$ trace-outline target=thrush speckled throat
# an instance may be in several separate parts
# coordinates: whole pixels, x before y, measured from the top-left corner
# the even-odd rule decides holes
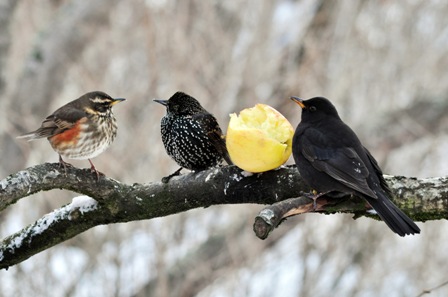
[[[395,205],[390,201],[391,192],[384,178],[381,170],[377,162],[367,149],[363,146],[354,132],[341,120],[335,107],[327,98],[317,97],[306,100],[295,97],[290,98],[302,108],[302,118],[295,132],[293,139],[293,157],[300,173],[305,182],[312,188],[320,193],[316,197],[326,194],[336,196],[342,194],[352,194],[364,198],[378,214],[391,230],[401,236],[420,233],[419,227]]]
[[[68,164],[62,158],[62,156],[72,159],[88,159],[90,163],[92,172],[99,178],[99,173],[90,159],[97,156],[108,148],[115,138],[117,134],[117,125],[116,120],[112,112],[112,106],[126,99],[120,98],[113,98],[103,92],[96,91],[90,92],[56,110],[43,121],[40,128],[34,131],[30,132],[18,137],[19,138],[28,138],[29,141],[42,138],[47,138],[53,148],[59,155],[59,162],[65,169]]]
[[[161,131],[162,141],[168,155],[175,160],[181,168],[174,173],[162,179],[163,182],[168,182],[171,177],[180,174],[181,169],[184,168],[195,171],[200,171],[218,165],[224,158],[228,164],[232,164],[226,148],[224,137],[217,121],[215,117],[204,109],[196,99],[182,92],[176,92],[172,97],[167,100],[163,100],[155,99],[154,101],[166,106],[166,114],[161,121]]]

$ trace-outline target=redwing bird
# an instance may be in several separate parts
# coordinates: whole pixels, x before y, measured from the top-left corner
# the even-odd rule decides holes
[[[171,177],[180,174],[181,169],[184,168],[195,171],[200,171],[218,165],[224,158],[228,164],[232,164],[226,148],[224,137],[217,121],[215,117],[204,109],[196,99],[182,92],[176,92],[170,99],[166,100],[155,99],[154,101],[165,106],[167,112],[161,121],[161,129],[162,141],[169,156],[174,159],[181,168],[174,173],[162,179],[163,182],[168,182]]]
[[[42,123],[40,128],[34,131],[30,132],[18,137],[19,138],[28,138],[29,141],[41,138],[47,138],[53,148],[59,155],[59,163],[65,168],[69,164],[62,160],[62,156],[72,159],[88,159],[91,165],[91,170],[99,177],[98,172],[90,159],[95,157],[107,149],[115,138],[117,133],[117,125],[116,120],[112,112],[112,106],[119,102],[126,100],[122,98],[113,98],[102,92],[96,91],[88,93],[73,101],[66,104],[47,117]]]
[[[307,100],[303,100],[297,97],[290,98],[302,108],[302,119],[295,132],[293,140],[293,157],[300,173],[305,182],[312,188],[320,192],[315,198],[325,194],[336,196],[342,194],[352,194],[364,198],[378,214],[391,230],[401,236],[420,233],[419,227],[395,205],[390,200],[391,192],[384,178],[381,170],[377,162],[367,149],[363,146],[354,132],[341,120],[335,107],[327,98],[317,97]]]

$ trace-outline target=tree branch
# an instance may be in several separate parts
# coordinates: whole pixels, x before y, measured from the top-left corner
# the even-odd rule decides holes
[[[423,221],[441,219],[448,219],[448,178],[430,178],[424,179],[408,178],[400,176],[385,176],[394,194],[393,201],[398,206],[412,218],[418,221]],[[337,212],[354,213],[355,217],[362,216],[369,216],[379,220],[378,216],[367,213],[366,210],[372,208],[359,197],[349,196],[345,198],[333,198],[326,196],[319,198],[315,207],[312,200],[304,196],[287,199],[273,204],[265,208],[256,216],[253,228],[256,235],[261,239],[266,239],[271,231],[280,225],[286,218],[300,214],[310,212],[317,212],[329,214]]]
[[[283,167],[277,170],[247,176],[234,166],[215,168],[197,173],[192,173],[173,178],[167,185],[160,182],[127,185],[102,175],[98,181],[93,177],[89,169],[80,169],[68,166],[66,174],[58,163],[44,163],[11,175],[0,181],[0,211],[21,199],[37,192],[60,188],[86,195],[94,199],[74,199],[72,203],[50,213],[18,232],[2,240],[0,244],[0,268],[7,268],[23,261],[37,253],[73,237],[95,226],[103,224],[117,223],[161,217],[200,207],[222,204],[255,203],[260,204],[274,204],[274,208],[284,200],[298,196],[300,192],[309,190],[302,180],[295,166]],[[414,219],[422,221],[437,219],[448,218],[448,177],[440,178],[420,179],[388,176],[387,179],[396,196],[393,201]],[[341,203],[336,203],[322,199],[316,211],[327,213],[342,212],[355,213],[359,215],[367,215],[365,202],[355,197]],[[309,199],[301,197],[298,204],[291,204],[289,216],[299,207],[311,203]],[[282,216],[277,223],[273,223],[266,235],[281,222]]]

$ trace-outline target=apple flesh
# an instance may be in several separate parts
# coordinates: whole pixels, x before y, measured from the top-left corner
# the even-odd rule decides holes
[[[239,115],[230,114],[230,122],[227,130],[226,145],[230,156],[234,164],[246,171],[257,173],[274,169],[285,163],[291,155],[292,147],[292,139],[294,132],[293,128],[287,119],[279,112],[270,106],[263,104],[257,104],[255,107],[242,110]]]

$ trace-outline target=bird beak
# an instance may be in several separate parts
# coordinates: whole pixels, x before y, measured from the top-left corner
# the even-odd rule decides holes
[[[307,108],[306,107],[304,103],[303,102],[304,100],[298,97],[293,96],[289,98],[296,103],[303,109]]]
[[[114,100],[110,105],[112,106],[118,103],[127,100],[124,98],[115,98],[112,100]]]
[[[168,105],[168,100],[154,99],[153,100],[153,101],[163,105],[166,106]]]

